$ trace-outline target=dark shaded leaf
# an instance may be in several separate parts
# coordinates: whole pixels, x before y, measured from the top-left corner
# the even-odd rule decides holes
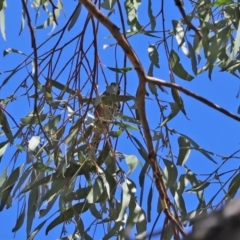
[[[12,133],[12,132],[6,117],[3,111],[2,110],[1,108],[0,111],[0,123],[1,127],[7,138],[10,143],[12,144],[14,139]]]
[[[186,80],[190,81],[194,79],[194,77],[187,73],[186,70],[185,70],[180,62],[180,59],[177,53],[173,50],[171,50],[170,55],[170,57],[169,62],[172,69],[175,74],[179,77],[185,80]]]
[[[16,232],[19,228],[20,229],[24,222],[25,215],[26,203],[24,203],[24,206],[22,211],[17,219],[15,227],[12,229],[12,232]]]
[[[57,217],[47,226],[45,234],[48,235],[49,231],[56,227],[58,225],[70,219],[74,216],[75,212],[77,214],[81,214],[88,210],[90,206],[91,205],[85,202],[80,202],[71,207],[66,209],[67,210],[63,210],[61,214]]]

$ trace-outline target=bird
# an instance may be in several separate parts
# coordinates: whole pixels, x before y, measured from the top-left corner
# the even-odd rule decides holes
[[[111,96],[115,96],[120,94],[120,85],[114,82],[111,83],[111,84],[106,87],[106,91],[102,94],[100,96],[100,102],[95,108],[94,114],[96,119],[97,119],[95,123],[94,134],[92,138],[91,145],[92,149],[96,150],[94,151],[96,152],[98,148],[99,144],[101,140],[101,136],[106,134],[108,132],[110,124],[113,119],[115,115],[120,109],[121,105],[120,102],[116,102]]]

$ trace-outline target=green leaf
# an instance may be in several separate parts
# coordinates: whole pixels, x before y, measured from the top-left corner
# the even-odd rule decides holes
[[[151,30],[153,31],[155,28],[156,24],[156,20],[153,14],[152,7],[152,1],[150,0],[148,2],[148,13],[149,19],[151,23]]]
[[[50,82],[52,86],[64,92],[66,92],[70,94],[75,95],[76,93],[77,92],[71,89],[67,86],[59,82],[59,81],[47,78],[45,78],[47,82]]]
[[[0,192],[1,194],[2,186],[4,186],[4,182],[5,183],[7,179],[7,175],[8,167],[6,167],[2,173],[1,177],[0,178]]]
[[[233,3],[233,0],[216,0],[213,4],[214,7],[225,6],[229,5],[229,4]]]
[[[233,199],[235,196],[240,186],[240,174],[237,174],[231,181],[229,185],[227,195],[226,193],[226,198],[231,199]]]
[[[38,170],[36,171],[45,172],[50,172],[54,170],[53,168],[45,165],[41,162],[39,161],[36,162],[32,165],[34,169]]]
[[[40,29],[48,27],[54,23],[55,23],[55,20],[58,19],[59,15],[60,17],[60,11],[61,11],[63,7],[62,2],[61,0],[58,0],[57,7],[58,8],[54,8],[54,15],[53,17],[53,13],[47,13],[49,14],[49,18],[41,25],[37,26],[36,29]]]
[[[184,107],[184,103],[182,99],[178,90],[172,88],[171,90],[172,96],[175,102],[179,108],[184,114],[186,117],[186,112]]]
[[[39,189],[37,188],[35,188],[30,191],[28,200],[27,217],[27,233],[28,235],[31,231],[33,220],[35,216],[35,213],[37,209],[37,203],[40,196],[39,195]],[[31,177],[30,181],[33,182],[35,182],[37,177],[40,175],[36,176],[35,171],[33,171]]]
[[[201,191],[210,185],[210,183],[208,182],[200,182],[200,183],[196,185],[190,189],[186,190],[186,192],[194,192]]]
[[[140,130],[136,127],[132,125],[127,124],[122,122],[115,122],[117,123],[113,123],[123,129],[126,129],[135,130],[139,131]]]
[[[12,232],[16,232],[19,228],[20,229],[24,222],[26,209],[26,202],[24,202],[24,206],[22,211],[17,219],[15,227],[12,229]]]
[[[125,159],[128,166],[128,170],[127,174],[128,176],[134,171],[136,167],[139,163],[139,162],[138,158],[134,155],[125,155]]]
[[[6,186],[4,187],[9,187],[15,184],[15,183],[19,178],[19,176],[21,172],[24,165],[23,163],[22,165],[21,165],[14,170],[10,175],[6,183]]]
[[[96,203],[98,201],[102,194],[104,190],[103,187],[102,180],[99,178],[97,178],[86,199],[87,202],[93,204],[91,203]]]
[[[181,136],[178,138],[179,152],[177,161],[177,165],[183,166],[187,160],[189,156],[191,151],[190,148],[190,143],[188,139]]]
[[[159,63],[159,55],[157,50],[155,46],[156,45],[150,45],[148,48],[148,54],[150,59],[154,66],[157,66],[155,67],[160,68]]]
[[[58,115],[54,117],[47,123],[46,124],[44,127],[45,131],[49,131],[55,128],[59,122],[61,118],[61,115]]]
[[[76,22],[79,17],[81,10],[82,6],[83,5],[79,2],[74,12],[70,22],[68,26],[68,31],[70,31],[72,29]]]
[[[183,25],[180,21],[172,20],[172,24],[174,29],[174,33],[178,44],[181,48],[183,52],[186,56],[190,57],[189,52],[189,51],[186,47],[185,38],[185,34],[184,30]]]
[[[28,240],[33,240],[37,234],[48,220],[51,218],[49,216],[49,218],[45,220],[36,227],[31,234],[30,233],[27,239]]]
[[[148,195],[147,204],[147,217],[149,224],[151,221],[151,216],[152,204],[153,190],[151,185]]]
[[[131,198],[131,194],[130,190],[128,186],[128,183],[130,183],[130,180],[128,179],[126,179],[124,183],[122,185],[121,203],[121,208],[118,218],[114,221],[118,222],[123,220],[125,213],[126,209],[130,206],[129,205]]]
[[[29,116],[25,118],[21,118],[21,121],[23,125],[37,124],[39,123],[38,118],[37,116]],[[48,114],[42,114],[40,115],[39,116],[41,122],[42,122],[47,118]]]
[[[164,170],[164,174],[166,178],[167,179],[166,184],[167,187],[171,187],[175,184],[177,179],[178,173],[177,169],[174,163],[173,162],[166,159],[163,159],[164,163],[166,167]]]
[[[114,5],[115,5],[116,1],[117,0],[104,0],[100,5],[101,7],[107,10],[112,10]]]
[[[180,109],[177,103],[173,102],[170,102],[169,104],[171,108],[171,110],[170,114],[166,117],[165,118],[163,121],[160,125],[160,127],[164,126],[165,124],[176,116],[180,110]]]
[[[125,73],[130,71],[134,68],[132,67],[120,68],[106,67],[112,71],[120,73]]]
[[[85,202],[80,202],[71,207],[67,208],[67,209],[62,211],[60,215],[57,217],[47,226],[45,234],[48,235],[49,231],[56,227],[58,225],[64,222],[65,222],[70,219],[76,214],[81,214],[88,210],[90,206],[91,205]]]
[[[192,81],[190,80],[194,79],[194,77],[187,73],[186,70],[185,70],[180,62],[180,59],[177,53],[173,50],[171,50],[170,55],[169,62],[172,69],[175,74],[179,77],[185,80]]]
[[[1,142],[0,145],[0,162],[1,160],[1,159],[5,152],[8,146],[8,142],[6,140],[5,142]]]
[[[6,42],[5,26],[5,17],[4,10],[7,6],[7,5],[6,1],[1,0],[3,1],[1,1],[2,3],[0,7],[0,30],[3,38]]]
[[[196,150],[200,151],[203,155],[216,164],[217,162],[208,154],[209,153],[197,144],[197,143],[187,136],[183,134],[179,133],[182,137],[186,138]]]
[[[122,134],[123,130],[121,129],[120,129],[116,131],[110,131],[108,132],[109,136],[114,137],[112,138],[117,138]]]
[[[0,123],[1,127],[7,138],[10,143],[12,144],[14,139],[12,133],[11,129],[10,128],[9,124],[5,115],[3,111],[2,110],[1,108],[0,111]]]

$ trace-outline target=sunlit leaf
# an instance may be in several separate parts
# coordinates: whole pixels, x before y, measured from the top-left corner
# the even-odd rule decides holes
[[[9,142],[12,143],[13,143],[14,138],[13,137],[12,132],[6,117],[3,111],[2,110],[1,108],[0,110],[0,124],[3,131],[8,139]]]
[[[168,187],[172,187],[175,183],[177,179],[178,172],[176,167],[174,163],[172,161],[165,159],[163,159],[164,163],[166,167],[164,170],[164,174],[167,180],[166,182],[166,186]]]
[[[196,185],[190,189],[186,190],[186,192],[195,192],[200,191],[204,189],[210,185],[210,183],[208,182],[201,182],[197,185]]]
[[[181,22],[180,21],[172,20],[172,24],[174,29],[174,33],[178,44],[181,48],[183,52],[186,56],[190,57],[189,52],[189,51],[186,46],[185,38],[185,34],[183,26]]]
[[[190,144],[189,140],[185,138],[180,136],[178,139],[179,151],[177,162],[177,165],[179,165],[183,166],[187,160],[189,156],[191,151],[190,148]]]
[[[150,59],[154,66],[158,67],[159,68],[160,68],[159,61],[159,55],[157,50],[155,46],[156,45],[150,45],[148,48],[148,54]]]
[[[30,151],[34,151],[39,144],[41,139],[40,138],[39,136],[34,136],[29,140],[28,144],[28,148]]]
[[[6,48],[3,52],[3,56],[5,56],[11,53],[15,53],[25,55],[27,55],[22,52],[16,49],[10,48],[7,49]]]
[[[127,175],[130,175],[135,169],[139,163],[139,162],[138,158],[134,155],[125,155],[126,162],[128,166],[128,170]]]

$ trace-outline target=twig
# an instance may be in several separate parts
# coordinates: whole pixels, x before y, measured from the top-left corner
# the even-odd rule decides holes
[[[189,30],[191,30],[191,29],[199,36],[199,40],[203,39],[202,38],[202,35],[200,31],[188,20],[187,16],[183,7],[182,1],[180,0],[175,0],[175,2],[176,6],[180,9],[179,10],[187,25]]]
[[[35,115],[36,114],[39,124],[41,130],[51,146],[51,142],[48,137],[41,123],[37,105],[38,94],[37,90],[38,80],[38,61],[37,48],[35,34],[33,28],[31,24],[31,20],[29,12],[27,8],[26,2],[23,0],[22,1],[23,7],[27,17],[28,26],[30,31],[31,39],[31,45],[33,49],[34,59],[33,58],[34,66],[34,75],[33,77],[35,89],[34,110]]]
[[[148,76],[146,78],[147,82],[149,82],[155,84],[159,86],[163,86],[171,88],[176,89],[192,97],[214,109],[235,120],[240,121],[240,117],[234,114],[219,106],[213,103],[205,98],[194,93],[174,83],[165,81],[160,79]]]

